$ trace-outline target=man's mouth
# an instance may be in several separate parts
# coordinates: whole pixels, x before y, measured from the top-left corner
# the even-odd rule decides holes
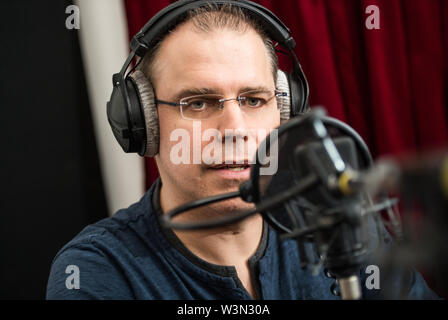
[[[226,163],[215,165],[209,166],[209,169],[218,170],[223,170],[238,171],[242,171],[250,167],[247,160],[245,160],[244,163],[239,164],[235,163],[231,164],[226,164]]]
[[[233,180],[237,180],[241,181],[249,179],[250,173],[250,165],[248,161],[244,160],[245,161],[232,161],[226,161],[229,163],[216,164],[208,166],[207,169],[212,170],[208,172],[213,174],[214,177],[218,177],[221,179]]]

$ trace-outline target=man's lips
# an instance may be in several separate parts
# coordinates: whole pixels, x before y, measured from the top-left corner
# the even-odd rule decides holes
[[[233,161],[233,163],[227,163],[217,164],[211,165],[207,167],[208,169],[219,170],[224,170],[229,169],[227,170],[235,169],[239,169],[243,170],[249,168],[250,166],[247,159],[242,161]]]
[[[213,175],[219,177],[223,179],[240,180],[241,181],[249,179],[250,175],[250,166],[247,160],[243,161],[238,161],[242,163],[236,163],[236,161],[233,163],[226,163],[211,165],[207,167]]]

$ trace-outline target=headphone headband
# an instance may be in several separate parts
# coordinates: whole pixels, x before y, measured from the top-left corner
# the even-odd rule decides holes
[[[169,30],[185,19],[188,12],[193,9],[199,8],[211,3],[220,6],[228,4],[236,6],[243,9],[251,17],[260,22],[269,37],[273,40],[281,44],[291,51],[295,46],[295,40],[290,36],[290,31],[277,16],[262,6],[258,4],[244,0],[217,0],[213,1],[207,0],[181,0],[170,5],[159,12],[133,37],[130,44],[131,48],[139,57],[143,57],[146,52],[163,36],[167,34]]]
[[[142,57],[161,40],[171,30],[187,18],[187,14],[191,10],[213,4],[218,6],[231,5],[242,9],[247,15],[261,26],[269,38],[288,50],[293,66],[287,80],[290,89],[289,104],[290,116],[295,116],[308,111],[308,103],[309,87],[296,55],[293,50],[295,42],[291,35],[289,30],[277,16],[267,9],[260,5],[247,0],[180,0],[166,7],[156,14],[132,39],[130,44],[131,52],[119,72],[113,76],[113,89],[110,100],[107,105],[107,116],[115,137],[125,152],[137,152],[141,155],[154,156],[158,151],[158,125],[157,110],[153,101],[151,106],[142,103],[142,93],[137,83],[131,79],[131,73],[138,63],[127,73],[128,68],[136,56]],[[144,114],[146,109],[148,115]]]

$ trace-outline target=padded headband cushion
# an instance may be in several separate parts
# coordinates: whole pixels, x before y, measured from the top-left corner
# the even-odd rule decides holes
[[[137,70],[130,75],[130,76],[134,82],[137,87],[144,115],[145,120],[146,134],[146,145],[145,156],[151,157],[155,156],[158,152],[159,148],[159,131],[158,114],[155,102],[155,96],[153,88],[149,81],[141,70]]]
[[[278,104],[278,108],[280,112],[280,118],[281,122],[283,122],[289,120],[291,115],[291,97],[287,74],[283,71],[279,69],[277,72],[277,78],[276,89],[282,92],[286,92],[288,96],[281,96],[277,98]]]

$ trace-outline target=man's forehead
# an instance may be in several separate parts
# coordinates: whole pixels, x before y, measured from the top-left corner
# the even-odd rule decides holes
[[[253,30],[248,29],[244,33],[233,30],[223,29],[215,30],[209,33],[197,31],[189,21],[180,26],[162,42],[155,66],[158,79],[172,79],[178,82],[187,81],[187,83],[178,83],[183,87],[189,86],[191,81],[198,82],[195,87],[214,89],[227,80],[233,73],[233,78],[245,78],[249,81],[258,83],[251,83],[252,86],[266,86],[264,79],[269,75],[272,79],[272,74],[267,51],[261,37]],[[239,86],[247,86],[249,83],[243,83]]]
[[[203,45],[207,46],[212,44],[219,45],[219,44],[228,46],[233,44],[237,47],[244,44],[247,47],[251,46],[253,50],[264,52],[265,51],[263,41],[261,37],[253,28],[249,27],[243,31],[226,28],[214,28],[207,32],[198,30],[190,20],[181,24],[168,35],[162,42],[160,46],[161,50],[165,49],[170,50],[182,51],[188,55],[188,50],[182,50],[185,48],[192,50],[199,45]],[[226,40],[229,40],[226,44]]]
[[[246,24],[244,28],[239,28],[239,29],[223,26],[217,26],[211,25],[207,30],[203,30],[195,25],[192,20],[188,20],[183,22],[178,25],[166,35],[162,42],[162,43],[171,38],[176,38],[174,37],[180,36],[180,38],[184,37],[188,34],[197,36],[201,38],[219,36],[219,32],[230,32],[241,35],[248,34],[257,37],[261,40],[261,36],[255,30],[252,26]]]

